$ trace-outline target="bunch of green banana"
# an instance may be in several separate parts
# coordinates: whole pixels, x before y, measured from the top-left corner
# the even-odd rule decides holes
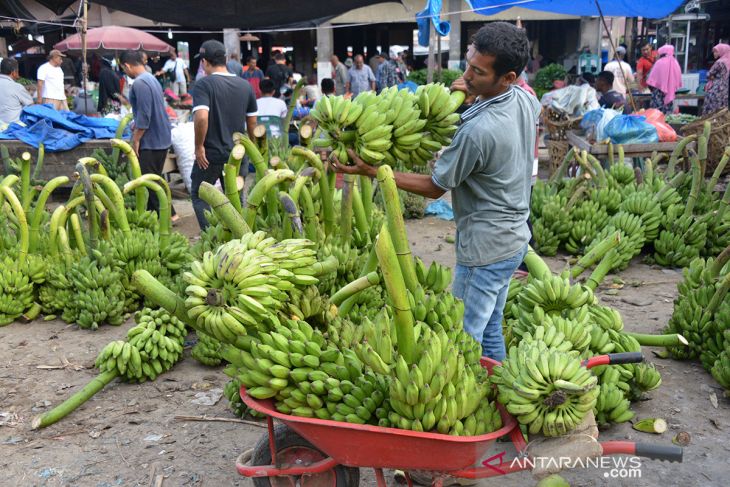
[[[548,274],[541,277],[531,277],[527,284],[523,287],[517,298],[517,302],[514,306],[519,307],[516,312],[513,308],[512,315],[519,316],[523,313],[531,314],[534,308],[539,306],[547,314],[559,314],[571,313],[587,304],[592,305],[596,302],[596,298],[591,289],[585,286],[577,284],[570,284],[569,279],[556,275]]]
[[[285,303],[284,307],[286,315],[292,319],[303,320],[313,323],[328,323],[336,314],[336,310],[329,302],[327,298],[321,295],[317,286],[312,285],[302,289],[295,288],[289,291],[289,301]]]
[[[582,365],[577,351],[564,352],[548,348],[542,341],[522,341],[519,346],[510,348],[506,359],[493,369],[491,380],[498,388],[497,400],[522,424],[527,426],[530,434],[536,434],[541,431],[546,436],[564,435],[577,427],[581,422],[586,414],[594,408],[600,391],[597,385],[598,379]]]
[[[453,275],[452,269],[433,260],[431,264],[427,269],[421,258],[417,257],[414,259],[416,276],[421,286],[428,290],[432,291],[437,294],[445,290],[451,283]]]
[[[464,312],[464,302],[456,298],[449,292],[440,292],[430,291],[426,292],[422,286],[418,286],[415,291],[415,295],[408,291],[408,298],[415,320],[425,322],[432,328],[439,324],[444,330],[449,331],[456,328],[461,328]],[[448,269],[445,265],[442,269]],[[431,267],[434,267],[435,261]]]
[[[621,331],[624,326],[622,318],[618,310],[609,306],[595,305],[589,307],[590,319],[592,323],[598,325],[605,330],[610,330]]]
[[[198,340],[191,350],[191,356],[203,365],[212,366],[220,365],[222,358],[220,354],[221,342],[211,336],[196,330],[196,333]]]
[[[547,197],[543,203],[542,214],[540,219],[533,222],[533,237],[535,241],[535,250],[541,254],[549,256],[555,255],[559,246],[569,235],[571,226],[568,212],[566,208],[568,202],[565,196],[557,195]]]
[[[603,207],[610,216],[617,212],[623,199],[621,192],[617,188],[601,187],[592,190],[589,195],[590,199],[598,204],[602,209]]]
[[[619,211],[611,216],[606,226],[598,233],[593,241],[585,251],[589,252],[602,241],[606,238],[618,232],[620,233],[620,242],[615,250],[615,255],[612,268],[620,270],[626,268],[631,261],[632,258],[640,253],[646,240],[645,239],[644,229],[641,217],[635,215],[624,211]]]
[[[38,291],[38,298],[42,308],[43,313],[50,317],[54,317],[58,313],[62,313],[66,307],[68,302],[73,301],[73,285],[69,279],[67,272],[69,265],[68,266],[65,258],[55,257],[50,257],[48,263],[48,268],[45,281]]]
[[[443,83],[432,83],[419,86],[415,94],[421,114],[420,116],[428,121],[426,128],[435,142],[445,146],[451,144],[451,137],[457,132],[457,125],[460,121],[460,116],[455,113],[465,99],[465,93],[458,91],[451,92]]]
[[[544,310],[537,305],[530,314],[522,314],[519,319],[510,322],[510,329],[512,340],[510,346],[515,346],[523,340],[543,341],[549,348],[555,348],[562,351],[575,350],[581,353],[589,348],[591,341],[591,330],[593,325],[589,320],[589,306],[583,306],[568,319],[557,315],[546,315]]]
[[[394,164],[395,160],[390,156],[389,151],[393,145],[392,138],[398,108],[402,105],[402,97],[393,96],[391,90],[384,90],[376,96],[373,92],[366,92],[356,98],[353,102],[362,107],[362,113],[355,123],[356,128],[355,137],[355,151],[367,164],[376,165],[383,163]]]
[[[32,306],[36,296],[34,283],[28,273],[28,269],[27,265],[9,257],[5,257],[1,262],[0,277],[0,326],[4,326],[13,322]]]
[[[631,384],[633,388],[637,390],[636,394],[647,392],[657,389],[662,383],[661,375],[653,363],[640,363],[634,364],[633,371],[633,376]]]
[[[226,384],[224,388],[224,394],[229,401],[229,409],[238,417],[243,418],[247,417],[262,418],[266,416],[250,408],[241,400],[240,391],[241,384],[235,379],[231,379]]]
[[[730,348],[726,348],[718,357],[710,371],[713,377],[725,390],[725,395],[730,397]]]
[[[503,325],[505,325],[511,320],[517,318],[517,316],[513,314],[513,310],[517,309],[513,306],[516,304],[517,296],[521,293],[526,281],[525,279],[512,277],[510,280],[507,298],[504,310]],[[506,333],[508,330],[504,329]]]
[[[152,231],[135,229],[128,234],[116,233],[111,240],[112,250],[116,265],[123,271],[122,281],[125,291],[125,304],[124,308],[127,313],[138,309],[140,297],[131,284],[131,276],[137,269],[145,269],[158,279],[162,278],[169,273],[164,266],[164,261],[160,257],[160,251],[158,239]]]
[[[631,402],[625,398],[624,391],[612,383],[600,384],[600,390],[594,410],[596,421],[599,426],[603,426],[612,423],[619,423],[628,421],[633,418],[635,414],[630,408]]]
[[[129,226],[133,229],[148,230],[146,231],[156,232],[158,228],[158,217],[156,211],[146,211],[138,212],[130,208],[130,204],[125,199],[125,210]],[[131,193],[125,194],[125,198],[130,198],[133,202],[134,197]]]
[[[358,278],[361,270],[368,256],[368,249],[362,249],[355,246],[349,241],[344,241],[338,235],[319,245],[317,251],[318,258],[323,261],[331,257],[336,258],[338,263],[337,272],[323,279],[318,287],[321,294],[331,295],[344,286]],[[353,227],[353,232],[357,230]]]
[[[566,250],[573,255],[579,255],[585,253],[589,244],[595,240],[597,236],[599,226],[594,222],[590,220],[575,220],[570,229],[570,231],[564,245]]]
[[[626,188],[632,188],[636,180],[635,173],[633,168],[625,164],[623,160],[619,160],[611,165],[606,173],[607,179],[610,187],[623,191]]]
[[[662,207],[651,192],[643,191],[637,191],[627,196],[621,203],[620,210],[640,217],[642,221],[642,225],[644,233],[644,237],[647,242],[652,242],[659,236],[659,231],[663,216]]]
[[[342,130],[354,124],[363,112],[364,107],[359,103],[341,96],[336,96],[330,95],[321,98],[310,112],[310,116],[318,122],[319,126],[335,139],[337,139]]]
[[[707,218],[695,218],[691,215],[683,214],[684,210],[682,206],[676,205],[667,209],[667,220],[673,222],[668,227],[661,231],[659,237],[654,243],[655,252],[653,257],[661,266],[685,267],[694,259],[700,255],[700,251],[704,249],[707,233]]]

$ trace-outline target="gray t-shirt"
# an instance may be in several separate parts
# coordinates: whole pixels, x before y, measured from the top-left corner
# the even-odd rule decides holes
[[[135,127],[146,130],[140,141],[140,150],[160,150],[169,148],[171,144],[171,127],[167,113],[163,93],[160,85],[154,76],[145,71],[135,79],[130,90],[129,100],[133,110]]]
[[[468,266],[483,266],[513,257],[529,242],[530,234],[526,223],[529,213],[530,192],[537,119],[540,112],[539,101],[518,87],[513,87],[495,98],[479,102],[462,115],[462,123],[451,144],[437,161],[432,176],[433,183],[445,190],[451,190],[457,228],[456,255],[458,264]]]
[[[372,71],[368,65],[363,65],[362,69],[357,69],[354,65],[349,71],[350,90],[354,99],[360,92],[371,90],[371,82],[375,82],[375,77]]]

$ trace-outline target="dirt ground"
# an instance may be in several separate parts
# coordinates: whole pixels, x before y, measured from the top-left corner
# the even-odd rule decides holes
[[[39,321],[28,324],[14,323],[0,331],[0,486],[84,486],[97,487],[161,485],[168,486],[251,486],[251,481],[239,476],[234,468],[236,456],[253,446],[266,429],[252,425],[232,422],[178,420],[175,416],[202,416],[233,419],[224,397],[212,406],[202,405],[196,396],[217,394],[228,380],[221,370],[200,365],[188,356],[155,382],[136,385],[113,382],[74,413],[53,426],[38,432],[30,430],[31,419],[71,395],[95,376],[93,364],[98,351],[109,341],[124,338],[131,321],[120,327],[105,326],[94,332],[82,330],[59,321]],[[688,431],[692,439],[681,464],[652,461],[641,462],[640,478],[612,479],[605,470],[581,469],[563,474],[573,486],[728,486],[729,461],[730,402],[722,397],[722,391],[699,364],[655,359],[647,348],[645,355],[655,361],[663,377],[663,385],[646,400],[633,406],[639,417],[663,417],[670,427],[662,436],[638,433],[625,423],[600,433],[602,439],[643,441],[668,445],[678,431]],[[649,267],[637,259],[630,268],[620,274],[624,288],[599,290],[600,298],[620,310],[629,331],[660,332],[670,316],[677,283],[681,276],[678,271]],[[408,232],[416,255],[448,265],[454,265],[453,245],[443,238],[454,233],[454,224],[433,218],[408,222]],[[480,481],[480,485],[521,486],[535,485],[530,474],[523,472],[496,479]],[[192,236],[198,231],[189,203],[175,202],[182,219],[177,229]],[[361,484],[373,486],[375,482],[372,472],[362,469]],[[554,270],[563,268],[563,259],[547,259]],[[712,396],[717,396],[717,406],[713,406]]]

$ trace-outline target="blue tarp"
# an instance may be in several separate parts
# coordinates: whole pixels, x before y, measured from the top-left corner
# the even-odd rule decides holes
[[[418,28],[418,44],[424,47],[428,47],[429,43],[429,18],[433,23],[436,33],[441,36],[445,36],[449,34],[450,30],[450,23],[446,21],[440,21],[440,16],[442,8],[442,0],[427,0],[425,9],[416,14],[416,20]]]
[[[476,13],[487,15],[492,15],[513,7],[519,7],[534,10],[544,11],[562,14],[580,16],[595,16],[599,15],[595,0],[465,0]],[[650,0],[598,0],[604,16],[629,17],[661,18],[673,13],[685,0],[668,0],[664,1]]]
[[[56,111],[49,105],[32,105],[24,108],[20,118],[22,124],[16,123],[11,124],[6,130],[0,133],[0,139],[17,139],[36,148],[43,142],[47,152],[54,152],[70,150],[89,140],[96,139],[110,139],[114,137],[119,123],[117,120],[106,118],[93,118],[67,111]]]

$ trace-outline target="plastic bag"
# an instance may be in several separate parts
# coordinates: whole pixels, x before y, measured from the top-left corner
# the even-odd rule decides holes
[[[581,128],[586,131],[586,136],[591,140],[600,141],[606,139],[605,128],[608,123],[620,113],[612,109],[601,109],[592,110],[586,113],[580,123]]]
[[[664,113],[656,109],[648,109],[637,113],[634,115],[645,117],[646,122],[654,126],[657,131],[658,137],[660,142],[673,142],[677,140],[677,133],[670,125],[666,123]]]
[[[605,133],[612,143],[617,144],[641,144],[658,142],[659,140],[656,128],[645,120],[644,116],[621,115],[612,119],[605,128]]]
[[[193,166],[195,163],[194,125],[194,123],[180,123],[171,130],[172,146],[173,150],[176,156],[177,167],[181,175],[187,190],[191,191],[191,174]]]

